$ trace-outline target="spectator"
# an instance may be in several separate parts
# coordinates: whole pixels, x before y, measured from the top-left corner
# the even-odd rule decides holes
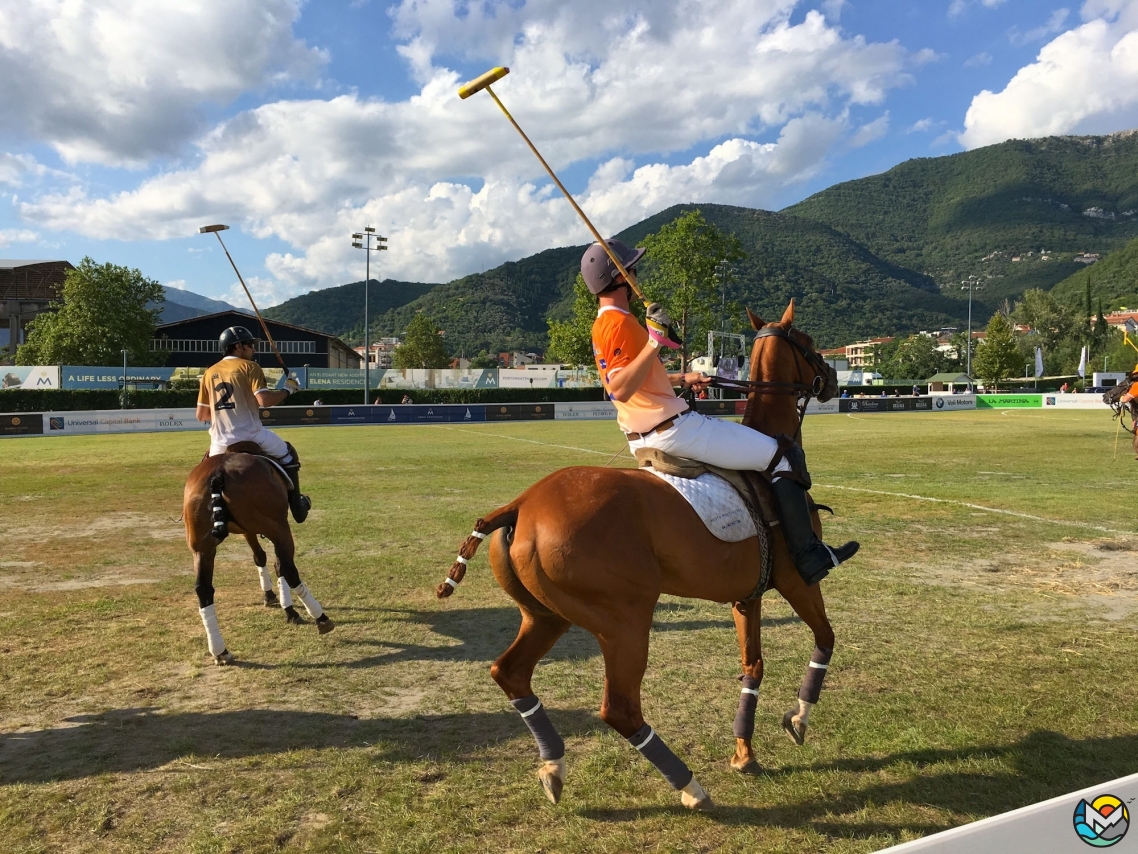
[[[920,396],[920,388],[918,384],[914,384],[912,388],[912,396],[916,397]]]
[[[382,401],[381,397],[377,396],[373,402],[373,405],[380,405]]]
[[[324,404],[323,403],[322,399],[318,398],[317,399],[313,401],[313,406],[321,406]]]
[[[413,401],[410,395],[405,393],[401,401],[401,404],[412,404]]]
[[[1068,393],[1069,389],[1068,383],[1064,382],[1059,391],[1061,393]]]
[[[850,396],[848,389],[843,389],[840,396],[842,398],[849,398]]]

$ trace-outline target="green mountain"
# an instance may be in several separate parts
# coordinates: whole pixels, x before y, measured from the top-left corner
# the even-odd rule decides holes
[[[1109,311],[1123,308],[1138,309],[1138,238],[1134,238],[1122,248],[1111,253],[1101,260],[1088,266],[1059,283],[1051,290],[1054,295],[1069,304],[1077,305],[1081,310],[1085,305],[1086,284],[1091,283],[1092,309],[1097,311],[1100,299],[1104,309]]]
[[[311,292],[266,309],[262,313],[266,318],[314,329],[343,338],[350,343],[362,342],[365,290],[363,280],[353,283]],[[439,285],[396,281],[388,279],[381,281],[371,280],[367,293],[369,316],[374,319],[427,293]]]
[[[1138,235],[1138,130],[1097,137],[1054,137],[1032,140],[1015,140],[950,156],[909,161],[879,175],[835,185],[783,211],[830,225],[887,261],[932,277],[948,295],[959,291],[959,282],[971,275],[980,276],[986,285],[981,301],[991,307],[1032,287],[1047,289],[1083,268],[1071,259],[1081,252],[1105,253],[1121,247]]]

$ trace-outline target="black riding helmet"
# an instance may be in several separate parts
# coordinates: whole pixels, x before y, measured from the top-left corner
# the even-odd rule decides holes
[[[234,326],[226,329],[222,332],[219,338],[220,348],[223,354],[228,355],[231,349],[240,343],[247,342],[255,342],[261,340],[255,336],[246,328],[242,326]]]

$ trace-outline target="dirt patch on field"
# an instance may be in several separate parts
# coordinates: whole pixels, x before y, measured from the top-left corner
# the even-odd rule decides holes
[[[1122,620],[1138,611],[1138,540],[1123,539],[1092,542],[1063,541],[1044,544],[1037,553],[1007,553],[988,558],[978,558],[959,563],[938,566],[934,575],[922,575],[930,583],[981,587],[987,590],[1009,589],[1034,591],[1064,603],[1082,607],[1105,619]],[[928,565],[921,565],[921,570],[929,570]]]
[[[96,538],[108,535],[117,536],[125,530],[134,533],[143,532],[152,539],[179,539],[185,536],[184,525],[174,516],[157,516],[133,512],[107,512],[88,520],[79,520],[69,525],[43,524],[6,528],[3,533],[5,539],[13,541]]]

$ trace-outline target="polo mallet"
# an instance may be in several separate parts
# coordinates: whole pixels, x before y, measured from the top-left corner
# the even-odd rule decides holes
[[[268,341],[286,376],[290,376],[290,372],[273,339],[264,320],[256,306],[252,296],[243,279],[238,269],[220,236],[221,231],[228,230],[229,226],[222,224],[216,224],[199,227],[199,233],[214,233],[219,241],[245,292]]]
[[[509,73],[508,67],[496,67],[460,87],[458,91],[459,97],[465,99],[483,89],[489,94],[524,140],[558,187],[584,222],[592,234],[639,299],[646,304],[649,302],[640,290],[632,277],[595,227],[567,190],[531,141],[493,91],[490,84],[499,80]]]

